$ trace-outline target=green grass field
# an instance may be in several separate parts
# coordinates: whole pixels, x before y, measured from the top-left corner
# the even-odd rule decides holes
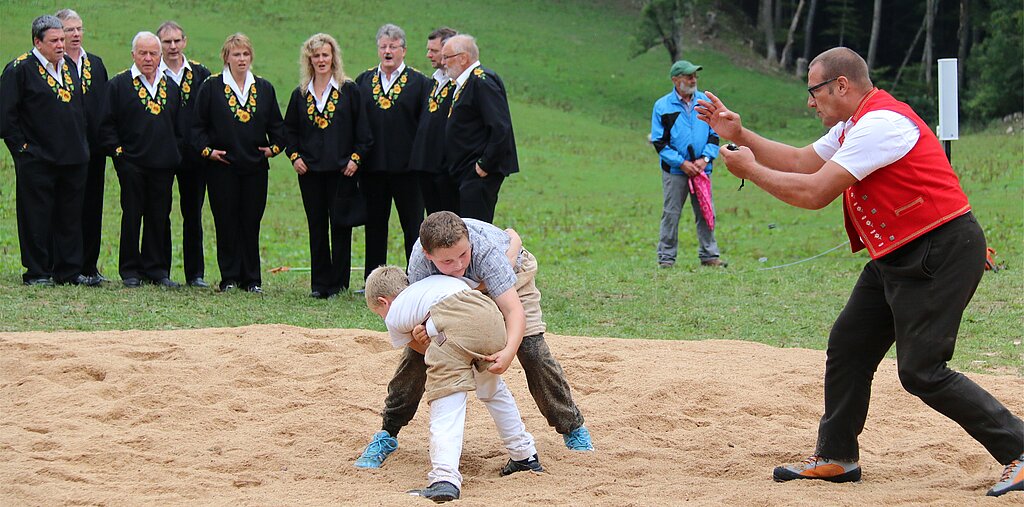
[[[657,270],[654,253],[661,207],[660,173],[656,156],[646,141],[653,101],[670,90],[665,52],[657,50],[631,60],[628,39],[635,15],[615,2],[433,2],[428,12],[420,2],[392,1],[385,15],[366,2],[335,2],[322,14],[294,0],[217,4],[184,0],[175,3],[84,1],[75,6],[86,22],[85,48],[102,56],[113,73],[130,65],[130,39],[138,30],[153,30],[163,19],[177,19],[189,32],[187,55],[219,69],[219,48],[226,35],[239,30],[253,37],[256,72],[274,83],[282,101],[297,83],[298,45],[313,32],[326,31],[340,39],[347,73],[353,76],[377,62],[373,34],[383,22],[402,25],[411,43],[407,63],[429,73],[423,47],[428,31],[444,23],[478,37],[483,65],[496,69],[508,85],[522,171],[505,182],[497,212],[497,225],[515,227],[542,264],[539,278],[549,330],[556,334],[665,339],[737,339],[788,347],[823,348],[831,324],[868,257],[843,247],[811,261],[779,269],[763,270],[810,257],[845,242],[840,206],[814,212],[790,208],[749,184],[738,192],[739,181],[720,166],[713,177],[718,215],[716,233],[728,270],[699,269],[692,223],[683,220],[679,261],[675,270]],[[122,289],[117,281],[99,289],[73,288],[38,289],[22,287],[14,201],[14,171],[5,149],[0,162],[0,327],[7,331],[202,328],[268,323],[384,330],[378,318],[366,310],[360,297],[347,294],[330,301],[309,300],[307,273],[265,274],[265,297],[192,290]],[[1024,329],[1024,277],[1020,271],[1024,233],[1024,137],[993,132],[966,135],[953,146],[953,161],[989,240],[1007,269],[986,275],[964,319],[954,366],[965,370],[1023,373],[1021,340]],[[696,47],[684,56],[704,66],[699,87],[713,90],[744,117],[745,124],[772,138],[805,145],[824,131],[805,106],[805,83],[790,77],[732,65],[730,56]],[[267,213],[262,229],[262,267],[308,266],[306,226],[294,173],[283,156],[273,160]],[[64,6],[53,2],[6,1],[0,8],[0,59],[6,61],[31,48],[29,26],[35,16]],[[112,168],[108,167],[101,271],[117,278],[118,184]],[[207,280],[218,281],[211,220],[207,211]],[[175,246],[172,276],[181,281],[180,216],[172,212]],[[393,220],[390,260],[403,265],[397,222]],[[362,229],[355,232],[353,266],[362,266]]]

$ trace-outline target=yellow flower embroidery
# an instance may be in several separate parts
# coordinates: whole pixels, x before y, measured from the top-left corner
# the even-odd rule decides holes
[[[233,94],[229,99],[228,101],[228,105],[232,107],[236,106],[237,104],[236,98]]]
[[[329,125],[329,124],[325,118],[317,116],[315,121],[316,121],[317,126],[321,129],[326,129]]]
[[[399,95],[397,94],[401,93],[402,88],[401,85],[397,84],[396,84],[392,87],[392,91],[394,95]]]
[[[236,116],[241,123],[246,123],[250,121],[251,117],[250,113],[244,109],[239,108],[236,112]]]
[[[55,86],[56,82],[53,78],[48,76],[47,79],[47,84],[52,87]]]
[[[381,96],[378,100],[378,104],[381,109],[388,109],[392,106],[392,102],[386,97],[385,96]]]

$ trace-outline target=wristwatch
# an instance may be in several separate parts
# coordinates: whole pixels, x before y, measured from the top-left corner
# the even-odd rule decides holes
[[[705,156],[702,157],[706,164],[710,164],[712,160],[711,158],[705,155]]]

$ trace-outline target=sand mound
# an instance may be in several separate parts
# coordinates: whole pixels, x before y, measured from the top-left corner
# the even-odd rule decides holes
[[[358,330],[311,330],[284,325],[186,331],[0,334],[0,505],[135,505],[146,504],[297,505],[433,505],[429,501],[404,495],[404,490],[422,487],[429,467],[426,406],[400,436],[400,447],[380,471],[356,470],[351,464],[380,423],[379,411],[399,352],[391,349],[382,333]],[[548,335],[549,345],[562,363],[594,438],[597,453],[570,453],[537,411],[517,362],[505,376],[521,408],[528,429],[535,436],[547,474],[497,477],[506,457],[483,405],[471,399],[462,468],[465,478],[462,505],[659,505],[688,503],[710,505],[1022,505],[1024,493],[991,500],[982,496],[1002,469],[967,433],[900,389],[893,361],[884,361],[876,376],[873,403],[862,443],[864,480],[859,484],[773,483],[769,472],[778,463],[800,459],[812,448],[822,403],[823,352],[729,341],[690,342],[607,339]],[[971,376],[1019,414],[1024,414],[1024,380],[1016,376]]]

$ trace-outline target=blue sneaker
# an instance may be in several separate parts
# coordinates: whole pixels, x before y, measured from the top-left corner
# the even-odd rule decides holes
[[[584,426],[581,426],[568,434],[563,435],[563,439],[566,446],[569,450],[578,451],[593,451],[594,449],[588,429]]]
[[[397,439],[390,436],[388,432],[383,430],[374,434],[372,440],[367,446],[363,453],[355,462],[354,466],[360,468],[379,468],[389,455],[397,449],[398,445]]]

